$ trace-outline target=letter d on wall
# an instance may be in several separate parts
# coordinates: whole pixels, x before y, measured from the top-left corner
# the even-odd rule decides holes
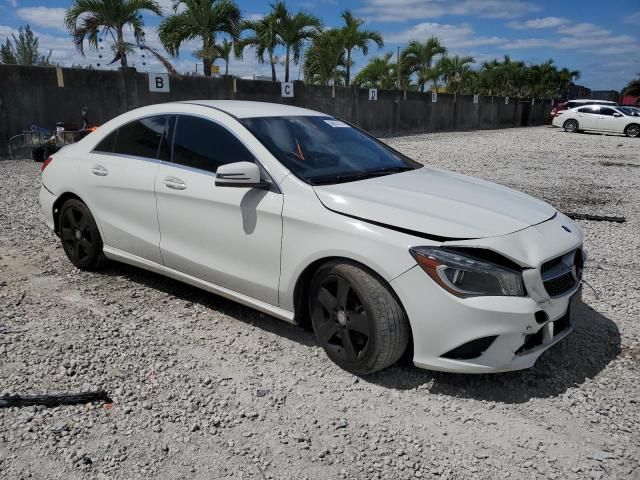
[[[169,75],[166,73],[148,73],[149,83],[149,90],[152,92],[161,92],[168,93],[170,92],[169,81]]]

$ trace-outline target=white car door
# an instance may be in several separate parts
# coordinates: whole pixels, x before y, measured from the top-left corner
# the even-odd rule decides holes
[[[588,130],[596,128],[596,116],[595,114],[597,107],[589,106],[584,106],[586,107],[579,108],[576,113],[576,118],[578,122],[580,130]]]
[[[102,140],[79,166],[81,183],[86,190],[83,196],[100,227],[103,239],[105,245],[162,265],[159,247],[160,234],[156,212],[155,177],[160,164],[159,156],[168,155],[168,149],[163,137],[168,115],[157,115],[135,120],[118,128]]]
[[[277,306],[280,269],[283,195],[275,187],[270,190],[242,187],[220,187],[215,185],[215,171],[219,165],[243,161],[256,161],[249,149],[226,127],[210,119],[191,115],[178,115],[174,129],[172,162],[162,162],[156,178],[157,211],[161,233],[160,248],[165,265],[172,269]],[[222,122],[224,114],[213,111],[212,116],[219,116]]]
[[[624,131],[624,127],[626,123],[625,118],[622,114],[609,107],[601,106],[599,109],[598,115],[596,116],[597,128],[599,130],[610,132],[616,132],[621,133]]]

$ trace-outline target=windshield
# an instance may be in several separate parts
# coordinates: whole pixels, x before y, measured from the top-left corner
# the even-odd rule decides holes
[[[420,168],[423,166],[397,152],[364,132],[330,116],[290,116],[288,117],[270,117],[246,118],[241,121],[264,146],[285,166],[297,177],[310,184],[317,185],[348,182]]]

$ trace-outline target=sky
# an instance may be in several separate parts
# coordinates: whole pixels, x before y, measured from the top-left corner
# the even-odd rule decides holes
[[[341,26],[340,11],[347,9],[367,22],[365,27],[381,32],[386,43],[381,50],[372,44],[369,50],[369,58],[396,50],[414,39],[423,40],[435,34],[447,48],[450,55],[472,55],[477,63],[509,55],[514,60],[521,60],[527,63],[539,63],[552,58],[558,66],[581,71],[578,83],[595,90],[620,90],[633,78],[640,76],[640,0],[616,0],[610,3],[598,0],[308,0],[288,0],[291,10],[303,9],[320,17],[326,27]],[[65,10],[73,0],[0,0],[0,42],[24,24],[29,24],[39,38],[41,54],[52,50],[52,61],[61,65],[84,64],[109,68],[104,65],[112,58],[107,38],[104,48],[98,52],[87,50],[84,57],[76,50],[63,23]],[[240,76],[269,75],[269,67],[258,62],[253,51],[247,49],[242,60],[231,59],[229,73]],[[196,62],[192,54],[199,46],[196,40],[182,46],[179,57],[171,60],[177,70],[184,73],[194,71]],[[269,10],[269,2],[253,0],[237,0],[244,17],[257,19]],[[144,15],[147,45],[162,49],[154,29],[162,19],[153,15]],[[163,72],[161,65],[138,52],[130,60],[139,71]],[[367,58],[357,53],[354,58],[354,74],[367,63]],[[166,16],[171,13],[171,0],[158,0]],[[293,80],[298,78],[300,69],[296,65],[292,69]],[[281,64],[278,68],[278,80],[284,76]]]

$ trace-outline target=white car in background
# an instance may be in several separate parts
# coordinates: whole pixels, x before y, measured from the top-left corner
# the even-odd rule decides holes
[[[416,366],[437,370],[472,373],[499,372],[531,367],[541,354],[570,333],[580,298],[584,256],[581,227],[546,203],[502,186],[419,164],[357,128],[326,114],[285,105],[234,101],[191,101],[154,105],[134,110],[111,120],[79,142],[65,148],[43,163],[40,203],[46,222],[60,237],[66,255],[76,267],[92,271],[109,259],[127,263],[179,280],[239,302],[289,322],[312,325],[321,346],[335,363],[354,374],[367,374],[395,363],[409,347]]]
[[[630,137],[640,137],[640,114],[636,108],[632,107],[596,105],[587,105],[559,112],[552,122],[554,126],[563,128],[568,132],[591,131],[624,134]]]

